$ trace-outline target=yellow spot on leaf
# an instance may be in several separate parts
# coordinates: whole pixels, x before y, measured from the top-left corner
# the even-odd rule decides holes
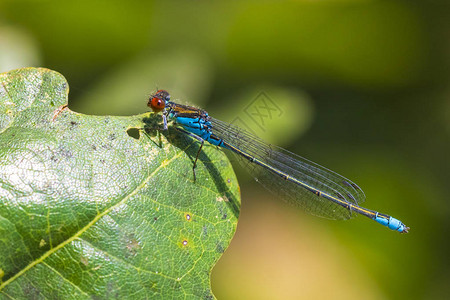
[[[81,257],[81,259],[80,259],[82,264],[86,266],[88,266],[89,263],[87,258],[85,257]]]
[[[229,202],[229,199],[224,195],[225,196],[220,196],[216,197],[216,201],[220,202],[225,201],[225,202]]]
[[[164,168],[169,164],[169,160],[164,160],[163,162],[162,160],[161,167]]]
[[[92,269],[95,271],[101,268],[101,265],[99,265],[95,267]]]

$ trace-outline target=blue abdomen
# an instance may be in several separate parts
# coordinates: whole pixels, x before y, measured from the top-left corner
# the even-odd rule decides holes
[[[213,135],[211,131],[211,123],[208,121],[202,118],[177,117],[176,117],[176,123],[180,124],[185,130],[193,134],[214,145],[223,147],[223,143],[222,140]]]

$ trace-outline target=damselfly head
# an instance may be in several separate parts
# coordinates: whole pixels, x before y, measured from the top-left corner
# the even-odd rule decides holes
[[[158,90],[157,92],[149,97],[148,105],[154,112],[158,112],[162,111],[165,107],[167,102],[170,101],[170,95],[167,91],[163,90]]]

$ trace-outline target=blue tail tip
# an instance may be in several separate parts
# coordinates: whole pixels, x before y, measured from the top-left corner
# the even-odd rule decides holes
[[[389,228],[389,229],[397,231],[401,233],[408,233],[410,229],[410,228],[405,225],[399,220],[395,218],[389,216],[389,218],[387,218],[383,216],[378,216],[377,214],[377,217],[375,219],[377,222]]]

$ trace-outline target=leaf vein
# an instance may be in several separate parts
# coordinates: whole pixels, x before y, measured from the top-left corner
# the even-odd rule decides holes
[[[65,277],[58,271],[46,263],[44,262],[42,262],[42,264],[58,275],[65,281],[69,283],[69,284],[73,286],[77,289],[82,293],[88,297],[91,296],[86,292],[81,289],[81,288],[71,281]]]
[[[122,263],[135,269],[140,272],[148,273],[153,275],[157,275],[165,278],[168,279],[176,281],[176,279],[158,272],[154,272],[149,270],[143,269],[128,262],[116,256],[111,254],[105,250],[100,248],[99,247],[94,245],[90,242],[80,237],[77,238],[77,239],[84,242],[89,245],[93,248],[98,250],[104,253],[110,257]]]
[[[171,159],[158,167],[134,190],[120,201],[107,209],[102,213],[98,215],[90,222],[84,227],[76,233],[71,237],[63,242],[59,244],[45,253],[39,258],[33,261],[29,264],[23,269],[13,276],[6,281],[0,284],[0,291],[9,284],[24,274],[36,265],[44,261],[48,257],[74,240],[90,228],[99,220],[104,216],[110,212],[116,207],[124,203],[139,191],[160,169],[165,167],[181,156],[181,153],[179,153],[171,158]]]

